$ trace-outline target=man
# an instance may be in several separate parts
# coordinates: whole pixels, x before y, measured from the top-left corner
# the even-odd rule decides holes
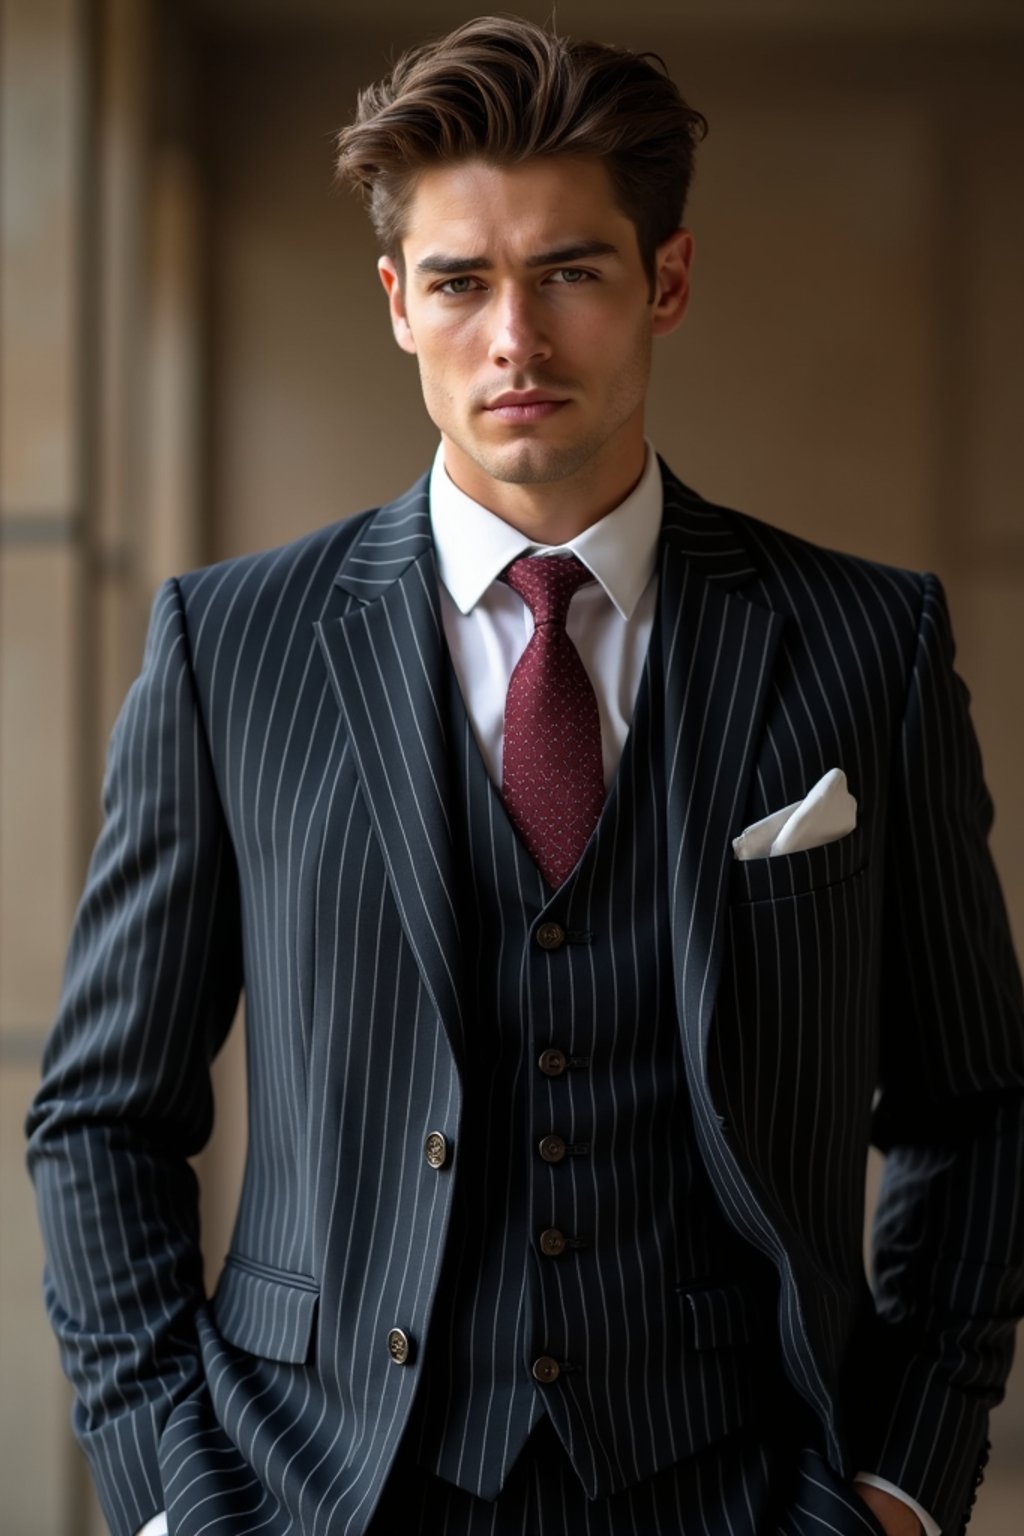
[[[1002,903],[985,844],[990,814],[937,581],[823,551],[698,498],[645,445],[644,409],[653,340],[676,329],[687,306],[692,239],[679,225],[702,120],[646,58],[560,39],[523,21],[480,19],[402,60],[339,138],[339,172],[368,193],[395,339],[418,360],[426,407],[442,436],[434,469],[398,501],[284,548],[169,581],[157,598],[144,665],[112,740],[104,828],[74,932],[64,1001],[31,1120],[31,1156],[49,1245],[48,1302],[80,1400],[75,1416],[112,1529],[225,1533],[858,1533],[962,1530],[984,1453],[987,1412],[1003,1391],[1024,1279],[1024,1013]],[[245,984],[251,1145],[232,1251],[213,1299],[203,1298],[191,1156],[211,1125],[208,1070]],[[859,1259],[868,1126],[887,1156],[870,1295]]]

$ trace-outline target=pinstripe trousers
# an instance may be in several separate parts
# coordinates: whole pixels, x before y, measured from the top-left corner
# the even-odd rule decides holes
[[[589,1500],[547,1418],[538,1424],[496,1502],[482,1500],[426,1472],[405,1449],[401,1450],[367,1536],[568,1536],[877,1536],[882,1527],[852,1488],[842,1482],[816,1450],[773,1444],[767,1428],[750,1427],[646,1480],[605,1498]]]

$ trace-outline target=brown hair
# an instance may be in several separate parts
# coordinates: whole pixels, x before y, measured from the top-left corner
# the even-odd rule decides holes
[[[406,51],[386,78],[359,93],[355,120],[337,135],[337,180],[361,190],[382,247],[402,272],[401,249],[405,218],[419,172],[430,167],[475,158],[506,165],[558,154],[599,157],[607,167],[618,207],[635,225],[641,257],[653,286],[655,248],[680,225],[692,176],[694,150],[708,128],[704,117],[685,103],[658,56],[590,42],[574,42],[526,20],[504,16],[475,18],[442,38]]]

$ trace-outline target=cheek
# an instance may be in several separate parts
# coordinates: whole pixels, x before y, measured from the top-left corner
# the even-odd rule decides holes
[[[453,360],[450,349],[420,345],[416,354],[419,371],[421,392],[425,406],[436,424],[440,424],[440,418],[447,415],[462,393],[458,386],[459,371]]]
[[[594,368],[611,374],[642,348],[645,337],[643,317],[637,320],[613,307],[595,305],[585,309],[581,306],[557,331],[559,349],[589,362]]]
[[[416,334],[417,352],[424,385],[429,383],[443,388],[446,381],[452,382],[471,371],[478,356],[475,339],[467,326],[448,325],[443,327],[433,326]]]

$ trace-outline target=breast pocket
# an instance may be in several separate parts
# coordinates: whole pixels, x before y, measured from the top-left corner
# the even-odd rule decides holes
[[[838,1182],[849,1163],[848,1149],[864,1136],[876,1075],[877,987],[872,896],[874,886],[858,836],[812,850],[733,866],[726,941],[709,1051],[712,1094],[752,1167],[766,1176],[777,1199],[802,1226],[801,1213],[827,1207],[837,1226],[827,1239],[839,1239],[853,1204]]]
[[[872,931],[868,866],[859,861],[856,848],[843,849],[841,843],[804,852],[737,864],[733,872],[726,947],[718,1003],[720,1022],[731,1025],[735,1048],[763,1050],[773,1045],[786,1055],[805,1046],[816,1054],[839,1051],[848,1023],[864,1013]]]
[[[865,841],[858,830],[830,843],[800,852],[756,859],[733,861],[730,885],[730,901],[733,905],[795,896],[840,882],[857,873],[866,861]]]

